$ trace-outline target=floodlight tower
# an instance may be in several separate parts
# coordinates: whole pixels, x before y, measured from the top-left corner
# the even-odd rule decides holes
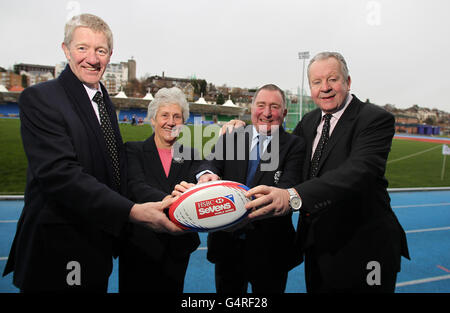
[[[301,88],[300,101],[299,120],[300,121],[302,117],[303,103],[304,84],[304,78],[305,64],[305,60],[308,59],[309,59],[310,55],[309,56],[309,51],[305,51],[303,52],[299,52],[298,55],[299,59],[304,61],[303,62],[302,78],[301,81],[302,81]]]

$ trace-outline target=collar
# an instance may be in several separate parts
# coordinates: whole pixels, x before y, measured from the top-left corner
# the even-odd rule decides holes
[[[351,101],[352,101],[353,97],[350,93],[349,93],[344,103],[345,103],[344,105],[339,108],[336,112],[332,113],[332,117],[333,117],[339,120],[342,115],[348,106]],[[326,113],[322,111],[321,112],[321,119],[323,119],[323,118]]]
[[[257,130],[255,126],[253,124],[252,126],[252,142],[255,141],[256,137],[260,135]],[[261,137],[265,138],[264,139],[264,141],[270,141],[272,139],[272,135],[267,136],[265,135]]]
[[[102,89],[91,88],[84,84],[83,85],[88,95],[90,100],[92,101],[93,98],[97,92],[100,92],[102,95],[103,97],[103,94],[101,90]]]

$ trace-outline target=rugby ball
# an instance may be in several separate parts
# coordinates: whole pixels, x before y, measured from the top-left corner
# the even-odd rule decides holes
[[[245,196],[245,192],[250,189],[243,184],[231,181],[219,180],[199,184],[186,190],[169,208],[169,219],[182,229],[200,232],[205,232],[214,231],[226,228],[237,223],[249,213],[245,208],[245,204],[251,200]]]

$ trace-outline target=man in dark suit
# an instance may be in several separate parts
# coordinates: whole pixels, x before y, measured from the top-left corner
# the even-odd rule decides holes
[[[249,215],[249,219],[283,215],[294,210],[299,210],[301,214],[298,227],[298,246],[305,255],[305,276],[307,292],[394,292],[396,277],[400,267],[402,255],[409,258],[405,234],[390,206],[390,200],[387,190],[388,183],[384,176],[388,156],[394,132],[394,117],[386,111],[370,103],[364,103],[349,93],[351,81],[345,60],[339,53],[323,52],[314,57],[309,64],[308,73],[311,95],[318,108],[304,116],[294,132],[306,140],[306,158],[303,169],[303,182],[287,190],[260,185],[247,193],[259,198],[248,204],[248,208],[261,207]]]
[[[114,108],[106,90],[100,81],[112,54],[113,43],[111,31],[106,23],[95,15],[83,14],[70,19],[66,25],[63,49],[69,64],[57,79],[30,87],[24,90],[19,100],[22,140],[29,164],[25,194],[25,203],[5,270],[4,275],[14,271],[14,284],[24,292],[69,292],[73,291],[106,292],[108,279],[111,272],[115,240],[129,220],[144,222],[155,230],[176,232],[181,231],[167,219],[162,210],[172,202],[136,204],[124,197],[126,185],[126,167],[124,151]]]
[[[221,178],[243,183],[250,187],[261,184],[287,187],[299,183],[302,163],[304,156],[304,142],[299,138],[286,133],[281,125],[287,112],[284,93],[279,87],[269,84],[258,89],[254,96],[251,108],[252,125],[221,136],[216,144],[209,161],[200,166],[200,170],[207,170],[207,173],[200,172],[199,183]],[[252,287],[252,291],[258,293],[282,293],[285,289],[288,271],[300,262],[300,254],[296,255],[294,248],[295,230],[292,224],[291,213],[277,218],[253,222],[240,229],[233,231],[219,231],[208,234],[208,260],[215,264],[216,289],[218,293],[246,293],[249,282]],[[259,161],[258,156],[254,157],[255,153],[259,153]],[[253,164],[255,168],[251,170]]]

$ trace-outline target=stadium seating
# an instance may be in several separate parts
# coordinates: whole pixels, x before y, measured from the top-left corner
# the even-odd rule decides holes
[[[19,116],[19,110],[18,105],[17,103],[13,103],[9,102],[5,104],[0,104],[0,117],[7,118],[18,118]]]

